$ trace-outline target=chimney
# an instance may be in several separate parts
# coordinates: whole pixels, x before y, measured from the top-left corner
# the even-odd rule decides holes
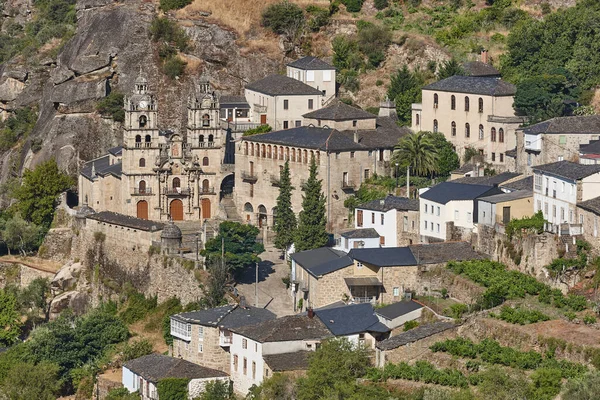
[[[394,101],[390,101],[389,98],[386,97],[385,101],[381,102],[380,105],[378,116],[381,117],[389,117],[395,119],[397,119],[396,105]]]
[[[307,315],[309,319],[313,319],[314,315],[314,311],[312,307],[309,307],[307,310]]]
[[[482,49],[481,54],[481,62],[488,64],[489,59],[488,58],[488,50],[484,49]]]
[[[355,143],[359,143],[359,136],[357,131],[355,129],[354,136],[354,141]]]
[[[239,306],[244,309],[248,308],[247,307],[247,304],[245,296],[240,296]]]
[[[380,199],[380,205],[383,206],[385,205],[385,200],[384,199]]]

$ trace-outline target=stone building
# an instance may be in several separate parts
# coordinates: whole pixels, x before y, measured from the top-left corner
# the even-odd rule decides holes
[[[599,234],[600,228],[600,197],[596,197],[579,203],[577,205],[578,220],[582,225],[581,233],[583,234],[583,238],[591,244],[592,252],[596,255],[600,255],[600,238]]]
[[[226,132],[221,128],[219,99],[207,80],[201,79],[196,91],[189,97],[187,105],[187,126],[185,132],[159,129],[159,107],[155,96],[151,93],[148,81],[141,75],[135,82],[134,92],[124,99],[125,114],[123,146],[110,151],[107,155],[88,162],[82,167],[79,177],[79,193],[82,200],[98,211],[108,210],[144,219],[157,220],[197,220],[210,218],[219,212],[219,195],[233,184],[231,170],[223,161],[228,159],[226,153]]]
[[[336,71],[335,67],[315,57],[307,56],[292,62],[287,65],[287,76],[296,79],[321,91],[325,102],[336,96]]]
[[[579,162],[579,154],[580,146],[600,138],[600,116],[576,116],[555,118],[517,130],[516,159],[517,171],[531,175],[534,167],[541,165],[564,160],[575,162]]]
[[[372,115],[353,107],[333,101],[327,108],[305,115],[306,122],[318,122],[309,125],[258,135],[243,137],[236,147],[235,200],[240,214],[246,221],[262,226],[273,225],[280,172],[287,159],[289,161],[292,183],[295,189],[292,193],[292,208],[297,213],[301,212],[302,188],[309,175],[309,163],[314,156],[318,168],[318,175],[323,183],[323,190],[327,203],[327,218],[330,230],[335,231],[347,226],[348,212],[343,203],[363,182],[374,174],[387,174],[390,170],[389,164],[392,152],[399,139],[408,133],[407,129],[398,127],[392,117]]]
[[[524,121],[522,117],[515,116],[513,102],[517,87],[494,76],[486,75],[482,76],[453,76],[426,86],[422,89],[422,102],[412,106],[412,131],[423,131],[442,132],[452,144],[461,159],[463,157],[465,148],[475,148],[483,158],[484,162],[491,164],[499,171],[510,170],[514,171],[515,167],[513,160],[506,157],[507,151],[515,149],[516,143],[515,131]]]
[[[230,354],[229,350],[232,342],[231,330],[245,326],[255,324],[274,319],[276,316],[271,312],[265,309],[239,305],[229,305],[210,309],[182,313],[171,316],[171,335],[173,336],[172,355],[200,365],[228,372],[229,370]]]

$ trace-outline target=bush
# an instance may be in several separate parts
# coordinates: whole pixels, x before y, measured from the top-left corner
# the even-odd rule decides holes
[[[7,150],[16,144],[19,139],[27,138],[35,126],[37,119],[37,115],[34,109],[27,107],[18,109],[4,121],[0,123],[0,150]]]
[[[375,0],[374,3],[376,9],[381,10],[382,10],[388,7],[389,5],[388,0]]]
[[[550,317],[536,310],[525,310],[517,307],[515,308],[507,306],[503,306],[499,315],[493,317],[497,318],[513,324],[518,324],[522,325],[536,323],[542,321],[546,321],[550,320]]]
[[[109,391],[105,400],[138,400],[141,398],[140,397],[139,393],[130,393],[125,387],[121,388],[113,389]]]
[[[167,12],[166,11],[179,9],[183,8],[188,5],[191,4],[192,0],[160,0],[160,4],[159,8],[163,11]]]
[[[145,318],[148,313],[157,307],[157,296],[147,298],[142,294],[137,292],[133,292],[128,295],[126,308],[120,313],[120,317],[125,323],[130,324]]]
[[[377,67],[381,62],[385,60],[385,54],[391,42],[391,33],[386,27],[372,24],[368,24],[362,27],[359,27],[358,38],[358,42],[357,40],[359,50],[368,58],[369,64],[373,67]]]
[[[297,5],[286,0],[270,5],[263,11],[262,16],[261,25],[270,29],[277,34],[285,34],[289,36],[294,36],[303,25],[305,21],[303,10]]]
[[[458,319],[460,319],[468,310],[468,306],[464,304],[458,303],[459,304],[454,304],[450,306],[447,310],[445,310],[446,315],[448,315],[453,318]]]
[[[597,320],[595,319],[597,318],[591,315],[585,315],[583,318],[583,322],[587,325],[595,324]]]
[[[187,63],[178,56],[168,58],[163,65],[163,71],[169,78],[174,79],[178,77],[183,77],[184,73]]]
[[[123,349],[122,354],[122,361],[127,361],[135,359],[152,353],[153,349],[152,345],[147,339],[143,339],[131,343],[127,343]]]
[[[542,211],[539,211],[531,217],[524,217],[520,219],[514,219],[510,220],[506,227],[505,232],[509,239],[512,239],[513,235],[518,233],[519,237],[522,230],[532,230],[539,234],[543,232],[544,226],[545,219],[544,219]]]
[[[183,52],[187,50],[189,46],[189,39],[184,30],[177,25],[176,22],[172,21],[165,17],[156,17],[152,22],[149,30],[151,38],[153,42],[163,42],[173,46]]]
[[[415,320],[411,320],[413,321],[408,321],[404,324],[403,329],[403,331],[407,331],[415,328],[419,326],[419,323]]]
[[[328,9],[321,8],[313,5],[306,6],[306,12],[308,13],[309,17],[307,21],[308,26],[311,30],[315,32],[319,31],[321,27],[328,25],[330,18],[330,13]]]
[[[343,3],[346,7],[347,11],[352,12],[360,12],[362,8],[363,2],[363,0],[342,0],[342,5]]]
[[[124,106],[123,102],[124,96],[121,92],[113,91],[107,96],[98,102],[96,106],[96,110],[102,115],[111,117],[115,121],[119,122],[123,122],[125,118]]]
[[[383,371],[370,370],[367,376],[372,380],[403,379],[454,387],[459,387],[466,388],[468,385],[468,380],[459,370],[451,368],[438,369],[432,364],[426,361],[418,361],[413,365],[403,362],[396,364],[389,363],[384,366]]]
[[[243,136],[251,136],[256,134],[260,134],[270,132],[272,131],[272,127],[267,124],[264,124],[252,129],[250,129],[245,132],[244,132]]]
[[[183,378],[166,378],[159,381],[157,385],[157,389],[158,397],[160,398],[172,400],[188,400],[188,389],[187,387],[190,380]]]

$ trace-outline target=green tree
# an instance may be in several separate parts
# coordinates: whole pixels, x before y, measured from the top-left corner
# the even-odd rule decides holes
[[[144,338],[131,343],[126,344],[122,351],[122,361],[127,361],[135,359],[153,353],[153,347],[149,340]]]
[[[73,179],[59,170],[56,160],[52,159],[39,165],[33,170],[25,170],[23,174],[23,182],[20,188],[18,188],[15,194],[18,201],[16,207],[25,220],[45,228],[49,227],[52,221],[57,202],[57,198],[60,193],[70,188],[74,183]]]
[[[269,28],[276,34],[284,34],[291,38],[295,38],[296,36],[303,27],[305,23],[305,18],[303,10],[298,5],[285,0],[278,3],[271,4],[263,11],[261,22],[262,26]]]
[[[518,114],[522,115],[529,116],[532,122],[542,121],[550,118],[563,116],[570,113],[571,109],[567,105],[566,100],[575,100],[579,94],[579,90],[570,79],[559,71],[555,73],[551,75],[535,76],[524,79],[517,84],[517,92],[514,99],[514,106]]]
[[[275,373],[269,378],[264,380],[260,386],[254,386],[250,389],[249,398],[253,400],[269,400],[273,399],[282,400],[292,400],[296,399],[296,381],[290,376],[286,374]]]
[[[441,80],[457,75],[464,75],[465,71],[461,65],[456,59],[453,58],[444,62],[439,68],[437,75],[437,80]]]
[[[412,104],[419,101],[421,97],[421,91],[423,84],[423,80],[420,74],[410,71],[407,65],[405,65],[391,76],[390,85],[387,92],[388,98],[395,101],[399,122],[404,125],[410,124],[411,120]]]
[[[453,148],[451,143],[448,141],[443,133],[438,132],[436,133],[428,133],[432,139],[433,145],[437,153],[437,161],[435,171],[438,176],[449,176],[452,171],[460,167],[460,160]]]
[[[127,388],[116,388],[118,389],[113,389],[109,391],[105,400],[139,400],[140,398],[140,394],[136,392],[131,394]]]
[[[564,392],[562,395],[562,400],[596,400],[600,391],[600,373],[596,372],[592,372],[579,379],[570,380],[567,384]]]
[[[395,147],[394,154],[394,160],[398,160],[404,167],[410,166],[413,173],[419,176],[427,176],[435,171],[438,160],[438,155],[434,140],[431,134],[427,132],[417,132],[403,137]]]
[[[16,342],[21,332],[21,324],[20,316],[17,310],[17,303],[14,295],[4,290],[0,290],[0,343],[4,346],[10,346]]]
[[[157,385],[157,389],[158,397],[160,398],[172,400],[188,400],[188,387],[189,379],[181,378],[166,378],[159,381]]]
[[[201,396],[194,399],[195,400],[226,400],[232,398],[232,392],[231,385],[226,381],[212,381],[207,383],[204,391]]]
[[[22,362],[17,364],[12,368],[3,382],[0,391],[8,398],[12,400],[29,400],[33,399],[40,400],[53,400],[57,398],[61,385],[58,374],[59,369],[57,365],[47,362],[42,362],[36,365]]]
[[[219,256],[215,257],[212,257],[209,262],[208,269],[210,274],[205,286],[203,288],[204,296],[203,300],[206,304],[206,308],[213,308],[226,304],[225,297],[226,289],[226,285],[230,278],[229,267],[227,263]]]
[[[0,221],[0,240],[5,243],[10,254],[11,250],[20,252],[23,255],[35,251],[40,245],[43,234],[42,229],[35,224],[24,220],[18,212],[6,221]]]
[[[385,26],[372,24],[367,24],[359,29],[358,34],[358,39],[357,41],[359,50],[368,58],[369,65],[373,67],[378,67],[385,59],[385,54],[391,42],[391,33]]]
[[[317,167],[314,155],[311,159],[309,177],[305,185],[301,211],[299,217],[299,222],[295,237],[295,252],[313,249],[325,246],[328,243],[329,237],[326,230],[326,218],[325,209],[326,199],[322,192],[322,181],[317,178]]]
[[[488,369],[479,376],[480,381],[478,385],[478,392],[483,399],[490,400],[503,400],[524,399],[528,399],[529,390],[528,383],[522,374],[516,374],[510,375],[500,368],[493,366]]]
[[[110,116],[113,120],[119,122],[123,122],[125,118],[124,104],[123,100],[125,95],[117,91],[111,91],[109,95],[99,101],[96,106],[96,110],[102,115],[106,116]]]
[[[286,250],[294,241],[294,237],[297,227],[297,221],[296,216],[292,209],[291,202],[291,193],[293,189],[290,177],[289,163],[286,159],[283,169],[280,174],[279,189],[279,194],[276,206],[277,214],[275,220],[274,230],[276,234],[275,243],[276,248],[283,250]]]
[[[254,226],[231,221],[225,221],[220,224],[218,235],[206,243],[205,248],[201,253],[206,257],[209,263],[213,259],[221,258],[222,246],[223,243],[226,264],[235,271],[251,266],[260,261],[258,255],[264,252],[264,246],[256,241],[256,239],[260,232],[258,228]]]
[[[356,379],[364,376],[368,367],[370,366],[369,357],[366,348],[354,345],[345,338],[339,339],[332,339],[324,341],[314,354],[311,354],[309,360],[309,367],[306,377],[298,380],[298,394],[297,398],[300,400],[308,400],[326,398],[335,398],[324,395],[330,390],[337,392],[345,392],[347,387],[355,382]]]

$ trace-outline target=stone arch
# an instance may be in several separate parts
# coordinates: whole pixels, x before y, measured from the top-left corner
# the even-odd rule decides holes
[[[145,194],[147,189],[146,182],[145,180],[140,180],[138,184],[138,190],[140,194]]]
[[[221,198],[228,197],[232,197],[235,185],[235,176],[233,173],[224,177],[220,185],[220,196]]]
[[[469,111],[470,109],[470,101],[468,96],[465,96],[465,111]]]
[[[181,182],[179,177],[174,177],[172,181],[172,187],[173,189],[180,188],[181,186]]]
[[[200,147],[204,147],[204,143],[205,139],[204,135],[200,135],[199,138],[199,145]]]
[[[280,146],[279,156],[279,160],[283,160],[284,158],[284,150],[283,146]]]
[[[141,135],[136,135],[135,138],[135,142],[137,143],[141,143],[142,140]]]
[[[261,204],[258,208],[258,226],[260,227],[267,226],[267,210],[265,206]]]
[[[272,158],[272,147],[273,146],[269,145],[267,147],[267,154],[266,158]]]
[[[248,142],[245,142],[244,145],[244,155],[248,155],[249,153],[249,146]]]
[[[203,157],[202,161],[202,165],[205,166],[209,166],[209,158],[207,157]]]
[[[492,142],[496,142],[496,129],[497,128],[493,127],[491,129],[491,140]]]
[[[210,115],[208,114],[204,114],[202,117],[202,126],[205,127],[209,127],[210,125]]]
[[[278,158],[278,146],[274,146],[273,149],[273,159],[277,160]]]
[[[210,183],[208,179],[204,179],[202,182],[202,190],[205,194],[206,193],[210,190]]]
[[[456,108],[456,99],[455,95],[452,95],[451,98],[451,110],[455,110]]]
[[[504,129],[502,128],[499,129],[499,134],[498,138],[499,142],[503,143],[504,141]]]
[[[151,135],[147,134],[149,135],[145,135],[145,141],[146,143],[150,143],[151,141]]]
[[[148,122],[148,118],[144,115],[141,115],[138,120],[139,129],[140,128],[145,128]]]
[[[248,202],[247,201],[244,205],[244,211],[246,222],[248,222],[248,223],[252,221],[252,217],[254,212],[252,204]]]
[[[434,108],[437,108],[438,106],[439,101],[439,97],[437,93],[434,93]]]
[[[140,158],[139,161],[139,167],[145,167],[146,165],[145,158]]]

